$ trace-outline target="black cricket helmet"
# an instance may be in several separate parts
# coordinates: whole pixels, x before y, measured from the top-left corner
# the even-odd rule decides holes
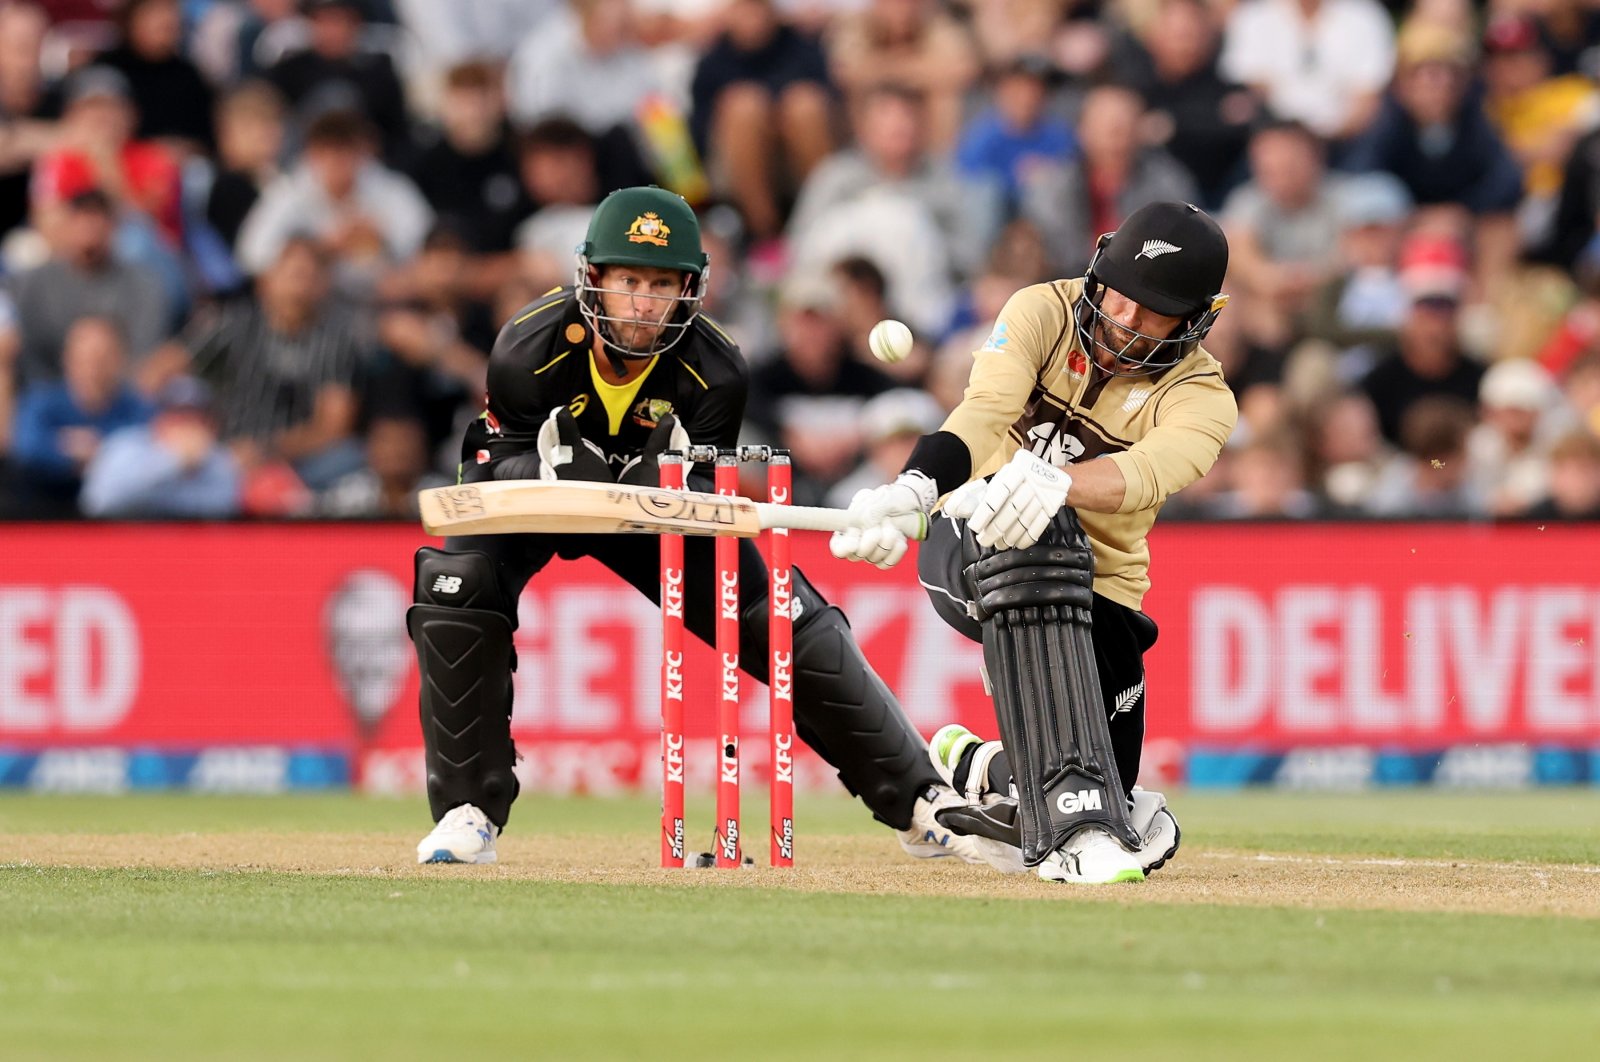
[[[1111,375],[1139,376],[1167,370],[1189,356],[1207,334],[1229,298],[1220,291],[1228,268],[1228,241],[1216,221],[1192,204],[1166,201],[1149,204],[1133,212],[1116,231],[1100,236],[1085,278],[1084,292],[1075,309],[1075,324],[1081,346],[1092,357],[1098,347],[1114,356]],[[1158,314],[1179,318],[1179,324],[1166,337],[1150,336],[1123,327],[1103,314],[1100,307],[1107,287]],[[1120,348],[1108,345],[1096,336],[1113,333],[1130,337]],[[1142,355],[1129,357],[1130,350],[1145,340],[1148,348]]]
[[[608,195],[595,210],[577,256],[575,284],[583,316],[604,341],[609,352],[632,358],[651,357],[668,349],[684,336],[703,304],[709,273],[709,259],[702,247],[700,226],[693,209],[681,196],[656,186],[622,188]],[[646,350],[621,343],[615,326],[634,323],[606,315],[603,308],[596,280],[603,265],[625,265],[671,269],[684,273],[684,284],[676,296],[634,296],[659,300],[661,330]]]

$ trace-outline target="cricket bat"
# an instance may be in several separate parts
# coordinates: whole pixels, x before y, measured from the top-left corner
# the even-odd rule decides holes
[[[856,526],[845,510],[755,502],[744,498],[683,490],[576,481],[503,480],[436,488],[418,492],[424,530],[437,536],[521,533],[628,533],[755,537],[768,528],[833,532]],[[927,517],[919,513],[896,518],[894,524],[910,539],[922,540],[927,534]]]

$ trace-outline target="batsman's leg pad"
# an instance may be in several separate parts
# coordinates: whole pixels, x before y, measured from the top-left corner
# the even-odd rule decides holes
[[[986,552],[967,571],[982,624],[985,662],[993,687],[997,717],[1018,791],[1024,863],[1035,866],[1084,826],[1102,825],[1132,851],[1141,843],[1128,821],[1126,796],[1116,768],[1094,656],[1091,621],[1093,562],[1088,544],[1069,509],[1034,547]]]
[[[417,651],[421,681],[419,702],[430,808],[437,823],[451,807],[474,804],[498,827],[504,827],[519,787],[513,768],[516,755],[510,732],[514,659],[511,623],[506,617],[491,560],[481,552],[448,553],[425,546],[416,556],[415,604],[407,612],[407,626]]]
[[[941,782],[929,762],[925,742],[893,694],[864,657],[843,613],[820,595],[798,569],[793,570],[794,717],[797,735],[835,769],[848,791],[860,798],[880,821],[896,829],[908,829],[915,800],[927,787]],[[753,676],[764,680],[767,663],[767,594],[748,606],[742,618],[742,659]]]

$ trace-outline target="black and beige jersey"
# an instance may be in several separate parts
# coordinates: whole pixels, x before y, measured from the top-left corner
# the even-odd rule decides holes
[[[748,394],[748,369],[739,348],[721,327],[701,313],[682,337],[664,353],[655,356],[643,374],[625,385],[615,385],[602,378],[595,360],[593,331],[581,312],[574,290],[560,287],[519,311],[501,331],[490,357],[485,410],[465,434],[462,458],[464,466],[487,464],[509,456],[535,452],[537,433],[553,409],[565,405],[572,413],[584,438],[601,448],[616,471],[637,455],[663,414],[674,413],[695,445],[736,446]]]
[[[1147,535],[1165,499],[1207,473],[1235,426],[1237,407],[1216,360],[1199,347],[1170,370],[1148,376],[1111,377],[1092,369],[1073,324],[1073,308],[1084,290],[1082,278],[1035,285],[1020,290],[1007,302],[986,342],[977,352],[964,398],[942,427],[962,439],[970,452],[974,477],[991,475],[1022,447],[1060,467],[1104,456],[1118,464],[1127,485],[1124,501],[1115,515],[1078,510],[1096,555],[1095,592],[1137,610],[1149,585]]]

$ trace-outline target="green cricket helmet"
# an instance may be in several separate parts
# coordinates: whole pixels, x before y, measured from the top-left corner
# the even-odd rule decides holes
[[[607,196],[594,211],[584,241],[578,250],[575,286],[584,318],[603,339],[608,350],[624,357],[641,358],[663,353],[681,339],[699,312],[704,299],[709,273],[709,259],[702,249],[700,226],[692,207],[680,196],[654,185],[620,189]],[[599,267],[608,265],[648,267],[675,270],[685,274],[678,296],[634,296],[661,300],[661,330],[646,350],[621,343],[615,325],[627,325],[635,322],[605,314],[600,295],[611,290],[598,287]]]

